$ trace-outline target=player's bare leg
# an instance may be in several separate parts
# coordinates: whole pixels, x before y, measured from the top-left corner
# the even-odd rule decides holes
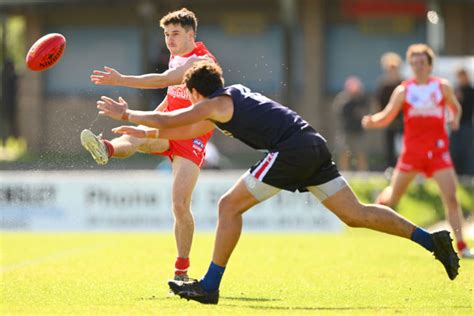
[[[430,234],[416,226],[387,206],[376,204],[365,204],[361,203],[352,191],[349,185],[321,202],[345,223],[349,226],[354,227],[362,227],[410,239],[418,243],[434,254],[435,258],[439,260],[443,265],[448,275],[451,280],[455,279],[458,274],[459,264],[459,259],[452,246],[452,240],[447,231],[441,231]],[[419,240],[418,236],[423,236]]]
[[[450,169],[444,169],[434,173],[433,178],[437,183],[442,197],[443,203],[445,207],[446,218],[450,224],[453,230],[455,236],[457,240],[462,240],[462,224],[461,218],[462,218],[460,206],[458,200],[456,196],[456,190],[457,180],[455,175],[453,169],[449,168]]]
[[[227,191],[221,198],[218,205],[218,218],[216,236],[212,261],[218,265],[222,266],[226,266],[231,254],[239,240],[242,228],[242,214],[256,204],[260,203],[248,190],[244,182],[243,177],[241,177],[234,186]]]
[[[176,294],[187,299],[191,299],[206,304],[217,304],[219,299],[219,284],[229,259],[239,239],[242,228],[242,214],[251,207],[260,202],[249,192],[242,178],[219,200],[219,207],[218,222],[212,262],[203,280],[184,283],[173,281],[169,282],[170,289]],[[354,227],[363,227],[414,240],[413,235],[418,228],[413,224],[388,207],[381,205],[367,205],[360,203],[348,185],[324,199],[322,203],[348,225]],[[431,244],[435,257],[443,264],[450,279],[454,279],[458,275],[459,260],[452,246],[449,232],[443,231],[431,234],[425,231],[425,236]],[[319,198],[315,190],[315,195]]]
[[[446,168],[438,171],[434,173],[433,178],[437,183],[440,190],[445,209],[446,217],[451,226],[458,243],[458,248],[462,256],[468,258],[474,258],[474,253],[473,255],[464,242],[462,228],[462,213],[460,204],[456,196],[457,178],[453,168]]]
[[[243,179],[245,175],[238,180],[238,181],[230,190],[226,192],[219,202],[218,211],[218,219],[215,243],[213,257],[210,267],[206,275],[201,281],[181,282],[172,280],[168,283],[172,292],[184,298],[195,300],[201,303],[208,304],[217,304],[219,299],[219,283],[226,265],[239,239],[242,228],[242,214],[251,207],[259,202],[248,190]],[[210,279],[214,288],[208,289]],[[216,285],[215,278],[215,273],[219,280]]]
[[[390,208],[386,206],[377,204],[362,204],[355,195],[349,186],[347,186],[325,200],[322,203],[345,223],[351,227],[363,227],[390,234],[406,238],[410,238],[413,231],[417,226],[405,219]]]
[[[392,207],[398,204],[398,203],[410,184],[417,174],[417,172],[402,172],[397,169],[395,169],[392,176],[390,185],[385,188],[377,197],[375,203],[386,205]]]
[[[200,171],[199,167],[193,162],[185,158],[178,156],[174,156],[172,165],[173,175],[172,200],[172,208],[175,221],[174,226],[174,231],[178,256],[175,266],[175,278],[179,279],[181,275],[185,280],[187,277],[187,272],[189,265],[189,256],[193,238],[194,230],[194,220],[191,209],[192,194],[198,178]]]
[[[169,141],[162,139],[153,139],[137,138],[127,135],[115,138],[110,141],[102,139],[100,135],[95,135],[88,129],[82,131],[80,137],[82,146],[89,152],[97,163],[103,165],[107,164],[110,157],[121,158],[126,158],[131,156],[137,152],[150,153],[157,153],[166,151],[169,147]]]
[[[110,142],[114,148],[114,152],[112,157],[117,158],[125,158],[129,157],[133,155],[137,152],[139,147],[144,143],[145,143],[146,139],[139,139],[128,135],[124,135],[114,139],[110,140]]]

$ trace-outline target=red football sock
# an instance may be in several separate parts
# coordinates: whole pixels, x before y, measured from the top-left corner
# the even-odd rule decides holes
[[[467,247],[466,243],[465,242],[461,240],[462,241],[457,241],[457,248],[460,252],[461,251]]]
[[[109,140],[104,139],[103,141],[106,146],[108,153],[108,157],[111,158],[113,156],[114,152],[114,148],[112,144]]]
[[[175,275],[180,275],[187,274],[188,269],[190,265],[190,261],[189,258],[187,258],[177,257],[177,258],[175,262]]]

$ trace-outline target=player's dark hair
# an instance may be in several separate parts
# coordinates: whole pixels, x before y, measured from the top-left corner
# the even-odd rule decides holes
[[[224,86],[224,80],[222,70],[219,65],[209,61],[201,61],[194,64],[191,68],[187,70],[184,76],[183,82],[186,86],[189,91],[192,91],[193,87],[198,92],[205,97],[209,96],[216,91]]]
[[[406,58],[409,63],[410,63],[411,57],[416,54],[425,54],[427,57],[429,65],[433,65],[434,59],[435,59],[435,55],[433,51],[428,45],[421,43],[417,44],[413,44],[408,47],[406,54]]]
[[[160,27],[164,28],[166,26],[170,24],[178,24],[187,30],[192,29],[196,34],[197,28],[198,20],[194,13],[186,8],[181,9],[176,11],[170,12],[166,15],[160,20]]]

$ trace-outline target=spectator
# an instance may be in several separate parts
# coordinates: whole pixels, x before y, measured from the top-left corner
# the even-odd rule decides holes
[[[18,137],[17,116],[17,76],[14,64],[12,60],[6,58],[3,68],[1,76],[2,82],[2,96],[3,114],[6,120],[7,130],[7,137],[10,136]]]
[[[344,90],[337,95],[334,101],[334,106],[342,124],[342,134],[339,138],[341,143],[339,154],[339,165],[342,170],[347,170],[351,169],[351,160],[355,159],[356,169],[359,171],[366,171],[368,166],[366,154],[365,138],[365,134],[360,122],[363,116],[369,109],[369,102],[363,86],[358,77],[351,76],[346,79]]]
[[[471,83],[466,69],[461,68],[456,72],[457,80],[457,86],[455,92],[457,97],[460,102],[462,109],[462,115],[460,121],[460,125],[458,131],[452,131],[450,138],[450,149],[457,174],[474,175],[474,133],[473,124],[474,94],[474,88]]]
[[[378,79],[375,97],[377,102],[378,110],[382,110],[386,106],[393,91],[402,81],[402,77],[400,73],[400,68],[402,61],[401,57],[397,53],[391,52],[386,52],[381,56],[380,64],[383,71],[382,76]],[[386,163],[385,168],[395,165],[400,151],[397,147],[397,139],[401,140],[403,132],[403,116],[401,113],[390,126],[385,130],[385,144],[386,148],[385,153],[385,157]]]

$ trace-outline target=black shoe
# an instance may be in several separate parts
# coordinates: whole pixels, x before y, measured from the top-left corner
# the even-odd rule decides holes
[[[205,291],[202,287],[199,281],[195,280],[188,282],[179,281],[173,280],[169,280],[168,284],[171,290],[174,294],[179,296],[188,300],[194,300],[199,302],[203,304],[217,304],[219,299],[219,290],[210,293]]]
[[[456,253],[452,245],[452,240],[448,231],[440,231],[431,234],[434,246],[434,250],[433,252],[436,259],[440,261],[443,265],[450,279],[454,280],[458,274],[459,264],[459,258]]]

